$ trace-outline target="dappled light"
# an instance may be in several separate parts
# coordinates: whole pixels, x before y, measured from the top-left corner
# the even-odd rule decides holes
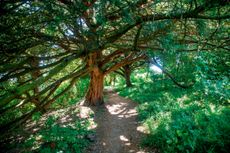
[[[0,152],[9,153],[207,153],[228,153],[230,149],[230,68],[230,27],[229,0],[67,0],[0,0],[0,134]]]
[[[136,105],[132,101],[119,97],[116,92],[110,90],[108,91],[106,90],[107,101],[105,101],[105,105],[100,108],[92,108],[95,114],[95,118],[94,120],[97,125],[96,130],[97,135],[96,139],[87,150],[87,152],[93,152],[97,153],[102,152],[117,152],[122,153],[135,152],[139,151],[145,153],[139,144],[141,139],[145,135],[143,131],[137,130],[139,126],[141,126],[138,122],[137,118]]]
[[[92,132],[90,127],[96,126],[90,120],[89,115],[87,121],[80,113],[80,107],[77,105],[73,105],[70,107],[66,108],[48,112],[46,114],[42,115],[38,118],[35,116],[33,120],[28,121],[22,129],[16,133],[12,133],[12,137],[7,140],[1,142],[3,146],[6,142],[13,146],[5,146],[1,151],[7,150],[11,147],[13,148],[9,149],[13,152],[17,152],[18,148],[22,151],[27,152],[27,150],[38,152],[46,150],[47,151],[55,151],[59,152],[61,151],[65,152],[65,151],[70,149],[73,151],[78,151],[82,147],[86,146],[89,142],[87,139],[83,140],[84,137]]]
[[[197,89],[193,89],[185,90],[177,88],[162,89],[167,87],[154,86],[154,83],[146,85],[149,87],[143,87],[144,85],[140,84],[140,85],[128,90],[118,89],[120,95],[128,97],[139,103],[137,110],[138,110],[139,118],[143,123],[144,126],[147,131],[148,135],[143,142],[144,145],[157,147],[163,151],[177,151],[179,152],[183,150],[191,151],[192,150],[196,152],[208,150],[212,149],[215,152],[227,152],[229,148],[229,134],[226,134],[230,131],[229,124],[230,119],[228,116],[230,112],[228,108],[219,104],[223,101],[220,98],[218,103],[216,98],[208,97]]]

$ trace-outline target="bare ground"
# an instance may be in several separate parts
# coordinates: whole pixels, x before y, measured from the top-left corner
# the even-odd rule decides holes
[[[140,148],[139,144],[142,136],[144,136],[143,127],[139,126],[137,119],[136,104],[130,100],[124,98],[119,96],[116,92],[109,90],[105,92],[106,100],[105,105],[98,108],[92,108],[95,114],[94,120],[97,124],[96,128],[96,132],[95,141],[87,148],[86,153],[146,153],[148,152]],[[155,151],[150,151],[153,152]]]

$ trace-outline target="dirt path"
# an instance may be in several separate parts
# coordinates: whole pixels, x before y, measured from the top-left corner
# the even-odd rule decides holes
[[[121,97],[114,92],[110,90],[105,92],[106,100],[105,105],[98,108],[93,108],[95,115],[95,121],[97,125],[96,130],[96,136],[95,141],[89,147],[86,152],[89,153],[147,153],[143,150],[139,146],[140,142],[140,138],[144,134],[141,132],[143,128],[138,125],[137,119],[136,104],[130,100]]]

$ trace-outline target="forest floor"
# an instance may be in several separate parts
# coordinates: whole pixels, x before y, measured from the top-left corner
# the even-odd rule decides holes
[[[105,90],[105,105],[101,106],[98,108],[91,108],[94,112],[94,122],[96,122],[96,130],[95,139],[93,143],[89,146],[85,152],[90,153],[148,153],[144,149],[140,147],[140,142],[141,138],[145,135],[144,128],[138,124],[137,113],[136,108],[137,104],[128,99],[121,97],[115,92],[111,90]],[[155,151],[150,151],[153,152]]]
[[[0,144],[0,152],[31,152],[27,150],[31,150],[30,146],[25,148],[23,144],[25,140],[30,139],[30,135],[34,135],[34,139],[35,138],[40,135],[38,131],[42,131],[46,122],[48,118],[56,115],[57,119],[54,120],[61,126],[65,126],[59,130],[64,130],[64,127],[76,121],[80,118],[88,120],[90,123],[89,131],[94,131],[93,134],[89,134],[86,138],[92,142],[89,145],[82,153],[155,153],[158,151],[154,149],[149,150],[140,146],[142,138],[146,136],[146,132],[144,127],[139,124],[138,119],[138,114],[136,110],[137,104],[129,99],[119,96],[116,92],[110,89],[107,89],[104,94],[105,104],[101,106],[95,107],[87,107],[80,104],[74,105],[70,107],[63,109],[50,111],[45,114],[40,118],[38,122],[31,121],[26,124],[22,126],[22,133],[20,134],[16,131],[6,136],[6,140],[0,141],[3,144]],[[33,143],[33,147],[42,149],[41,143],[38,139],[38,144]],[[16,144],[16,146],[12,148],[8,148],[10,143]],[[18,145],[22,143],[22,148]],[[58,135],[55,137],[58,138]]]

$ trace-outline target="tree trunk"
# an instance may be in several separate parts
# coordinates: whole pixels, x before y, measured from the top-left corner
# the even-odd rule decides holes
[[[131,78],[130,79],[131,74],[131,70],[129,65],[127,65],[123,67],[124,69],[125,74],[124,72],[124,74],[126,83],[126,87],[132,87]]]
[[[104,103],[103,94],[104,82],[104,76],[103,72],[99,67],[97,61],[99,61],[100,57],[100,53],[95,53],[91,55],[90,54],[88,62],[89,66],[93,66],[92,70],[90,74],[90,82],[87,93],[85,99],[85,104],[87,105],[96,106],[100,105]]]
[[[33,92],[34,96],[37,96],[36,98],[32,98],[31,102],[35,104],[37,106],[35,107],[40,107],[40,97],[38,96],[36,95],[39,95],[40,90],[39,89],[39,85],[38,85],[34,88]],[[36,69],[36,67],[39,67],[39,59],[36,57],[31,57],[31,65],[33,69]],[[39,69],[35,70],[33,70],[31,74],[32,79],[35,80],[38,78],[39,78],[39,77],[41,73]],[[29,93],[28,94],[29,96]]]
[[[130,73],[126,73],[125,75],[126,87],[132,87],[133,86],[131,82],[130,75]]]
[[[86,99],[85,103],[88,105],[92,105],[95,106],[100,105],[104,103],[103,96],[103,89],[104,85],[103,82],[104,76],[102,72],[99,71],[101,70],[97,67],[96,66],[92,72],[91,71],[90,78],[90,82],[88,90],[86,95]]]

